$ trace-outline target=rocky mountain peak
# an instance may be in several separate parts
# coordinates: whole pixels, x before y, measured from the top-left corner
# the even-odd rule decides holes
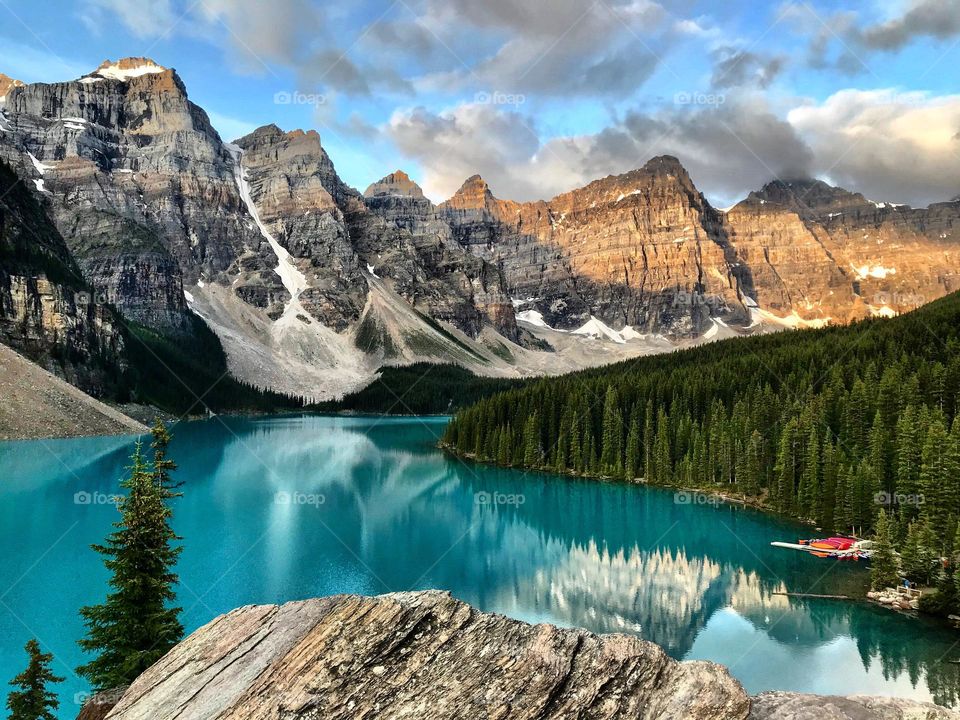
[[[494,203],[495,199],[488,185],[479,174],[475,174],[467,179],[452,197],[442,205],[452,209],[483,209]]]
[[[0,101],[4,100],[10,89],[17,87],[22,87],[25,85],[22,81],[14,79],[0,72]]]
[[[683,175],[687,175],[687,171],[678,158],[668,155],[663,155],[652,158],[644,165],[643,170],[655,173],[665,173]]]
[[[777,179],[767,183],[760,191],[751,193],[750,198],[775,203],[796,210],[810,209],[818,212],[835,208],[865,205],[870,203],[862,194],[850,192],[842,188],[833,186],[819,179],[803,178],[794,179]]]
[[[424,197],[421,187],[401,170],[397,170],[369,186],[364,193],[366,198],[385,196],[400,196],[420,198]]]

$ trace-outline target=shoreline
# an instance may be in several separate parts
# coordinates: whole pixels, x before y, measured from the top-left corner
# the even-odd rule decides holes
[[[764,515],[816,528],[814,521],[794,517],[779,512],[755,498],[725,493],[715,488],[705,488],[650,484],[640,479],[630,480],[619,478],[543,468],[532,468],[505,466],[498,463],[476,459],[473,453],[460,453],[447,443],[441,441],[436,447],[443,452],[452,457],[480,465],[501,469],[509,469],[550,474],[573,479],[591,480],[611,484],[615,484],[652,489],[668,492],[701,494],[727,505],[736,505],[756,511]],[[868,583],[862,597],[845,597],[837,599],[843,602],[865,603],[918,620],[927,619],[942,623],[945,628],[956,629],[947,619],[940,616],[922,612],[918,609],[903,609],[893,604],[881,602],[879,598],[886,592],[872,590]]]

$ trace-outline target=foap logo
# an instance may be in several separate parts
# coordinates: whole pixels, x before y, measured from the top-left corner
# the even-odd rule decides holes
[[[79,306],[96,305],[100,306],[105,305],[120,305],[119,296],[114,290],[108,289],[100,289],[93,292],[87,291],[80,291],[74,294],[74,298],[75,304]]]
[[[474,103],[482,105],[491,105],[512,106],[516,107],[524,104],[526,101],[525,95],[514,93],[506,93],[498,91],[490,92],[481,91],[474,96]]]
[[[318,508],[326,502],[324,494],[312,493],[278,491],[274,496],[274,504],[290,506],[305,506]]]
[[[926,303],[926,298],[922,295],[911,293],[901,293],[881,291],[874,294],[871,305],[878,306],[909,307],[914,308]]]
[[[875,504],[887,507],[918,507],[925,504],[925,496],[921,493],[912,494],[898,493],[891,493],[883,491],[878,493],[874,496]]]
[[[715,495],[711,494],[688,491],[679,491],[674,493],[674,503],[678,505],[697,505],[716,506],[720,504],[720,498]]]
[[[678,291],[673,298],[673,307],[695,307],[699,306],[712,307],[718,307],[724,305],[723,301],[719,296],[696,292],[690,292]]]
[[[118,506],[122,501],[124,496],[118,495],[112,495],[97,491],[91,492],[81,490],[74,494],[73,499],[75,505],[90,506],[102,506],[107,505]]]
[[[91,691],[82,691],[76,692],[73,696],[73,701],[75,705],[82,707],[88,705],[94,706],[105,705],[112,707],[118,703],[124,693],[122,689],[108,690],[95,693]]]
[[[274,94],[273,102],[277,105],[297,105],[318,106],[326,104],[327,100],[325,95],[317,93],[305,93],[298,91],[280,91]]]
[[[687,105],[713,107],[720,107],[725,103],[726,99],[725,94],[715,93],[707,93],[706,92],[679,92],[674,95],[674,103],[677,105]]]
[[[474,494],[474,504],[482,506],[489,506],[508,505],[519,506],[525,504],[525,496],[522,494],[512,494],[497,492],[491,492],[481,491]]]

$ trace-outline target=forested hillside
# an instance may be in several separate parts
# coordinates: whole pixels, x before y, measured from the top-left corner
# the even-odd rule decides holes
[[[882,509],[894,514],[896,539],[905,545],[904,569],[916,553],[948,557],[953,551],[960,506],[960,422],[955,422],[960,382],[960,295],[954,294],[906,315],[888,320],[868,320],[849,326],[736,339],[668,355],[656,356],[538,382],[488,398],[457,414],[446,430],[445,443],[457,453],[500,464],[693,488],[715,489],[754,497],[776,511],[813,521],[823,528],[869,533]],[[914,574],[930,581],[932,563],[921,558]]]
[[[460,366],[417,363],[408,366],[383,368],[379,377],[366,387],[341,399],[318,404],[309,409],[331,412],[350,412],[407,415],[443,414],[452,412],[498,392],[522,386],[525,380],[481,377]]]

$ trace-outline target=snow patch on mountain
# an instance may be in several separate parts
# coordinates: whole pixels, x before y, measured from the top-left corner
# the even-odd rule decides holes
[[[516,319],[539,327],[549,327],[540,311],[534,310],[527,310],[516,314]]]
[[[573,334],[584,335],[591,337],[606,338],[618,344],[624,344],[626,341],[621,334],[608,326],[596,317],[591,316],[589,321],[580,327],[572,331]]]
[[[165,68],[149,61],[146,61],[141,64],[133,66],[127,66],[122,62],[112,63],[106,62],[97,69],[94,74],[109,79],[123,81],[149,74],[157,74],[167,71]]]

